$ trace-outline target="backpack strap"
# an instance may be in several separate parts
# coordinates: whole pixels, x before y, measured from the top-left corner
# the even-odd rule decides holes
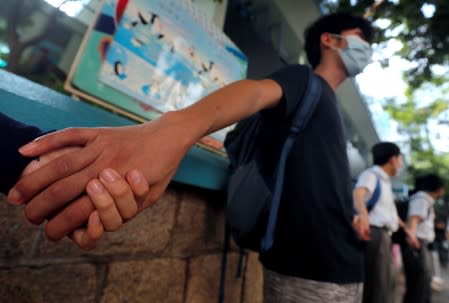
[[[223,247],[221,264],[220,283],[219,294],[218,299],[218,303],[222,303],[224,302],[225,290],[226,270],[227,264],[227,255],[229,251],[231,236],[230,229],[227,223],[225,226],[225,233]]]
[[[430,218],[433,212],[432,211],[433,206],[432,208],[432,206],[428,206],[428,212],[426,220]]]
[[[303,130],[307,124],[315,109],[321,95],[321,85],[320,81],[313,71],[310,67],[307,68],[308,74],[308,81],[305,93],[301,103],[298,104],[294,118],[290,127],[290,131],[289,136],[286,141],[288,141],[290,137],[294,136],[295,136]],[[287,142],[283,145],[285,146]],[[294,141],[295,137],[293,137]]]
[[[380,181],[379,177],[375,174],[376,180],[376,186],[372,195],[368,201],[366,203],[368,212],[370,212],[374,208],[378,201],[380,197],[381,192],[381,188]]]
[[[286,160],[298,134],[305,128],[318,102],[321,95],[321,84],[319,79],[315,75],[312,69],[308,67],[308,81],[305,93],[301,103],[299,101],[294,118],[290,128],[288,136],[282,147],[280,159],[277,165],[275,172],[276,176],[273,194],[266,231],[261,241],[261,251],[263,252],[268,250],[272,247],[274,239],[274,234],[279,206],[283,187],[285,171]]]
[[[223,248],[222,253],[221,267],[220,278],[220,285],[218,299],[218,303],[223,303],[225,298],[225,286],[226,282],[227,262],[228,254],[230,250],[231,234],[230,228],[227,223],[225,226],[225,232]],[[240,248],[239,255],[239,260],[237,269],[235,277],[237,279],[242,276],[244,263],[244,258],[248,255],[244,248]]]

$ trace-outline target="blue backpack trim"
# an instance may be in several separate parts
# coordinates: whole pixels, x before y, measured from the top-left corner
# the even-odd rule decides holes
[[[366,202],[366,206],[369,213],[373,208],[374,208],[378,201],[380,197],[381,191],[381,187],[379,177],[376,176],[376,186],[374,191],[372,195],[368,201]]]

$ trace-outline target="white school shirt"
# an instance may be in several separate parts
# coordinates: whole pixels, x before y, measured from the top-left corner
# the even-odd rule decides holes
[[[379,179],[381,192],[378,200],[373,209],[369,213],[369,217],[370,225],[382,228],[386,228],[393,232],[398,230],[398,221],[399,219],[396,207],[394,201],[394,197],[390,178],[382,168],[376,165],[361,173],[358,179],[355,188],[365,188],[369,191],[365,198],[365,203],[369,200],[374,192],[376,187],[377,179]]]
[[[435,217],[434,206],[435,201],[430,195],[423,191],[419,191],[410,197],[409,203],[408,218],[411,216],[419,216],[422,220],[418,225],[416,233],[417,238],[430,242],[434,241],[435,237],[434,222]]]

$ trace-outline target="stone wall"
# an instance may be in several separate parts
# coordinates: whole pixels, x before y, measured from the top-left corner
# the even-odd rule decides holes
[[[86,252],[79,249],[66,239],[57,243],[50,242],[45,238],[41,227],[31,225],[25,220],[22,207],[11,206],[6,203],[4,197],[0,197],[0,302],[29,303],[74,302],[99,302],[103,303],[134,302],[151,303],[155,302],[188,303],[217,302],[219,286],[224,228],[224,203],[222,194],[179,185],[172,185],[158,203],[144,211],[116,232],[106,234],[96,249]],[[239,255],[238,251],[234,245],[228,256],[225,302],[253,303],[262,302],[262,270],[255,254],[250,254],[245,258],[242,277],[236,278]]]

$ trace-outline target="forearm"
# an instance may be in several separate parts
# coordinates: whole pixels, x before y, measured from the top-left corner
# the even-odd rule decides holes
[[[103,169],[113,168],[122,176],[128,172],[137,168],[141,171],[150,187],[150,191],[143,205],[148,206],[158,200],[175,174],[180,162],[189,148],[203,136],[236,122],[257,112],[262,109],[275,106],[282,96],[282,88],[272,80],[253,81],[243,80],[227,86],[204,98],[197,103],[183,110],[166,113],[159,118],[142,124],[116,128],[78,128],[66,130],[45,136],[32,144],[20,148],[23,154],[29,156],[39,155],[68,146],[82,146],[82,150],[59,157],[57,161],[52,161],[32,174],[24,177],[16,184],[15,189],[8,197],[11,203],[27,203],[27,217],[32,223],[39,224],[51,214],[62,207],[66,201],[71,201],[84,192],[88,182],[100,174]],[[93,205],[88,201],[82,201],[77,205],[72,204],[48,222],[46,234],[53,239],[59,239],[87,220],[88,216],[93,209]],[[74,216],[72,210],[82,210]]]
[[[416,233],[418,225],[420,221],[420,218],[417,216],[413,216],[409,218],[407,222],[407,226],[409,233],[416,236]]]
[[[398,224],[400,228],[406,228],[406,223],[402,220],[400,220],[402,219],[398,217]]]
[[[192,144],[202,137],[239,121],[263,109],[275,106],[279,101],[282,95],[282,90],[273,80],[263,80],[259,81],[253,80],[242,80],[229,85],[205,97],[193,105],[185,109],[179,111],[172,114],[178,118],[183,123]]]
[[[360,215],[368,215],[368,210],[367,210],[364,198],[365,196],[366,190],[362,188],[356,188],[354,191],[353,195],[354,203],[356,209]]]

